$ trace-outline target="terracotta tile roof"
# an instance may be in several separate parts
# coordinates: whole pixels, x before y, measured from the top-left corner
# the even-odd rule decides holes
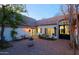
[[[46,19],[44,19],[37,21],[37,26],[42,25],[40,26],[45,25],[50,25],[57,24],[59,21],[64,19],[66,17],[62,15],[61,16],[57,16]]]
[[[44,19],[37,21],[34,19],[30,17],[24,16],[23,14],[24,19],[23,17],[23,22],[20,22],[22,23],[18,26],[21,27],[32,27],[45,25],[53,25],[59,23],[57,22],[65,21],[63,19],[66,17],[62,15],[61,16],[57,16],[45,19]]]
[[[68,19],[68,15],[62,17],[64,17],[64,18],[60,20],[59,21],[59,22],[63,21],[67,21]]]

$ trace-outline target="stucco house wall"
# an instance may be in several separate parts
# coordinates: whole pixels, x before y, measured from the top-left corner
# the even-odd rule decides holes
[[[52,28],[56,27],[56,34],[55,38],[58,38],[58,32],[57,28],[58,30],[58,25],[42,25],[44,26],[40,26],[36,27],[38,28],[38,35],[41,34],[45,34],[45,28],[50,29],[48,28],[54,29]],[[40,28],[42,28],[42,33],[40,33]],[[52,35],[53,34],[49,35],[52,36]]]
[[[28,37],[32,35],[28,32],[24,31],[25,28],[18,28],[15,30],[17,33],[16,37],[20,37],[19,38],[24,35]],[[6,27],[4,33],[5,40],[10,41],[12,40],[11,34],[12,28],[8,27]],[[1,27],[0,29],[1,31]],[[0,36],[0,38],[1,38],[1,37]]]

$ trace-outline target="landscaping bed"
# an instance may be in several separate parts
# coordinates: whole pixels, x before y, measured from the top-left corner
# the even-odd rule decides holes
[[[50,35],[43,34],[41,35],[39,35],[40,40],[41,39],[50,40],[54,41],[58,39],[52,37],[51,39],[49,36]]]

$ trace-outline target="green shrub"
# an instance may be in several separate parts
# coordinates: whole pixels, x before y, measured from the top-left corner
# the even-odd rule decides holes
[[[43,34],[41,35],[39,35],[40,40],[41,39],[50,40],[57,40],[57,39],[52,37],[51,39],[49,36],[50,35]]]
[[[47,39],[49,36],[45,34],[41,34],[43,35],[39,35],[39,38],[43,39]]]

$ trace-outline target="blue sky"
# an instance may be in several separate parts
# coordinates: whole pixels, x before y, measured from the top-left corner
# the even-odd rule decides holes
[[[43,19],[44,18],[48,18],[58,15],[60,11],[60,5],[58,4],[27,4],[26,7],[27,5],[27,9],[29,16],[37,20]]]

